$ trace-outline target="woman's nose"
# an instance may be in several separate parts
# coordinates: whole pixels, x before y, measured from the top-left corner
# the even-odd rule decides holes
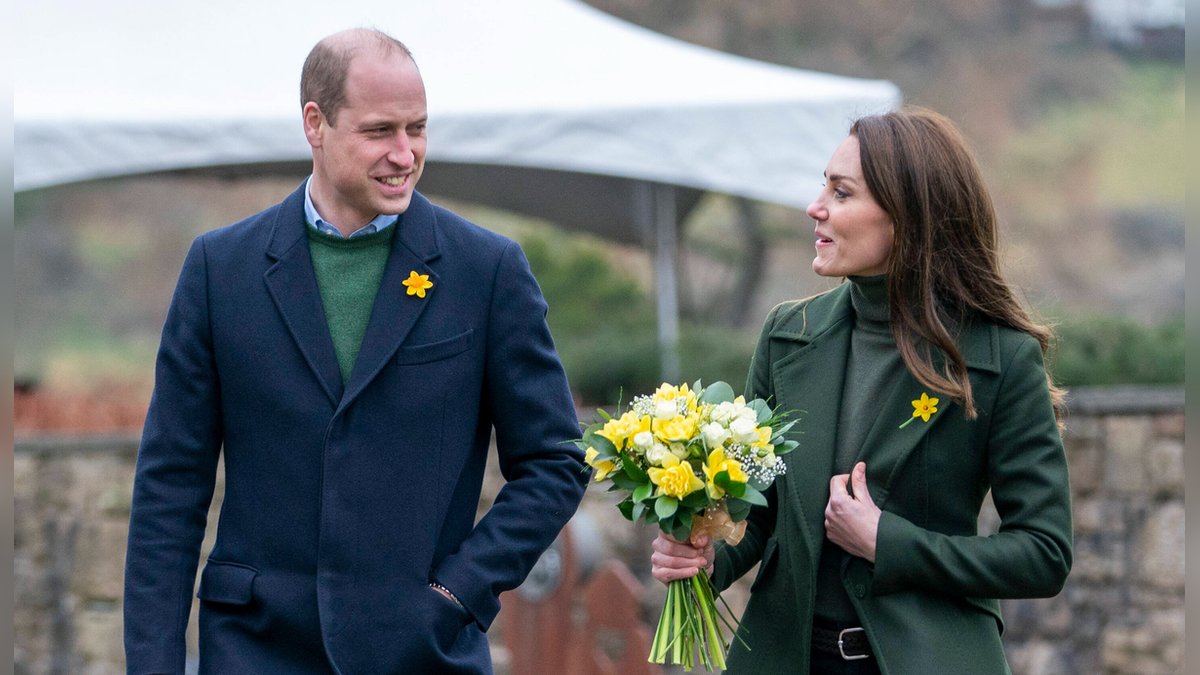
[[[814,220],[824,220],[824,208],[818,199],[809,204],[806,209],[806,214]]]

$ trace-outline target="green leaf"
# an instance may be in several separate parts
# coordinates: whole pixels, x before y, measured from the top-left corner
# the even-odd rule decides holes
[[[689,510],[683,509],[676,512],[676,518],[681,526],[686,527],[690,531],[693,525],[693,512]]]
[[[674,515],[678,508],[678,500],[668,495],[662,495],[655,501],[655,512],[660,519],[665,519]]]
[[[752,487],[746,486],[743,495],[739,496],[739,498],[753,505],[762,506],[767,506],[768,504],[767,500],[763,494]]]
[[[797,441],[789,440],[775,447],[774,452],[777,455],[782,455],[792,451],[800,445]]]
[[[596,460],[606,460],[610,461],[618,457],[618,451],[614,444],[606,438],[596,433],[591,433],[584,436],[584,441],[598,452]]]
[[[601,408],[598,408],[596,411],[598,415],[606,421],[611,421],[613,418],[608,412]]]
[[[728,489],[726,488],[728,494],[737,498],[742,498],[746,491],[747,487],[746,483],[736,482],[730,481]]]
[[[677,525],[669,530],[670,534],[677,540],[682,541],[686,541],[691,533],[691,526],[689,525],[675,524]]]
[[[641,503],[651,496],[651,493],[653,489],[653,485],[649,483],[644,483],[636,488],[633,492],[632,497],[633,501],[637,503]]]
[[[705,388],[702,395],[699,399],[702,403],[718,404],[724,402],[732,402],[735,397],[732,387],[723,381],[716,381]]]
[[[735,499],[727,501],[727,510],[732,520],[738,522],[746,519],[751,509],[751,504],[745,501]]]
[[[730,479],[728,471],[721,471],[713,477],[713,482],[719,487],[723,489],[732,496],[740,498],[744,492],[745,488],[745,483],[736,482]]]
[[[682,506],[690,510],[697,510],[708,506],[709,499],[705,490],[701,489],[686,495],[681,502]]]
[[[633,504],[632,509],[632,515],[629,519],[636,522],[636,520],[644,515],[646,511],[646,505],[642,502],[638,502]]]
[[[747,407],[753,410],[757,413],[757,424],[761,425],[763,424],[772,417],[772,412],[768,404],[761,399],[754,399],[747,404]]]
[[[622,470],[630,478],[638,483],[643,484],[649,482],[648,474],[637,465],[633,458],[626,455],[622,455]]]
[[[778,437],[783,435],[790,431],[797,422],[798,421],[794,420],[778,428],[773,430],[773,437]]]
[[[617,507],[621,514],[628,520],[634,521],[637,519],[632,514],[635,505],[630,500],[626,499],[618,503]]]
[[[633,491],[643,484],[642,482],[636,481],[628,477],[624,472],[619,471],[611,474],[610,479],[613,484],[624,490]]]

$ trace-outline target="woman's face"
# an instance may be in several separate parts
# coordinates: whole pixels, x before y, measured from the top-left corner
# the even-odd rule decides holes
[[[840,144],[833,154],[825,172],[825,183],[820,194],[806,209],[807,215],[815,220],[816,256],[813,261],[813,271],[822,276],[837,277],[878,275],[887,272],[887,263],[893,240],[893,222],[868,191],[863,175],[857,138],[851,134]]]

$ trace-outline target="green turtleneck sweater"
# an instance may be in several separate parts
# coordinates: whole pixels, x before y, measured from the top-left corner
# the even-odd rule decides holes
[[[323,233],[312,227],[308,227],[308,238],[313,266],[328,326],[335,350],[343,382],[347,382],[357,358],[383,275],[396,225],[379,232],[346,239]]]
[[[856,461],[863,460],[870,464],[872,448],[862,446],[891,385],[907,371],[895,343],[890,329],[886,274],[869,277],[849,277],[854,317],[835,442],[834,474],[848,474]],[[817,579],[816,615],[824,620],[840,624],[861,625],[841,580],[840,568],[849,554],[826,538],[823,545]]]

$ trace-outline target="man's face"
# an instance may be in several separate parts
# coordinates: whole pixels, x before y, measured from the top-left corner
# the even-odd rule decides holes
[[[304,108],[305,133],[313,149],[314,169],[311,192],[314,203],[321,216],[347,234],[381,214],[399,214],[408,208],[425,161],[427,108],[423,81],[415,64],[401,52],[384,53],[365,48],[351,61],[345,87],[345,103],[336,116],[336,124],[332,124],[314,102],[308,102]]]

